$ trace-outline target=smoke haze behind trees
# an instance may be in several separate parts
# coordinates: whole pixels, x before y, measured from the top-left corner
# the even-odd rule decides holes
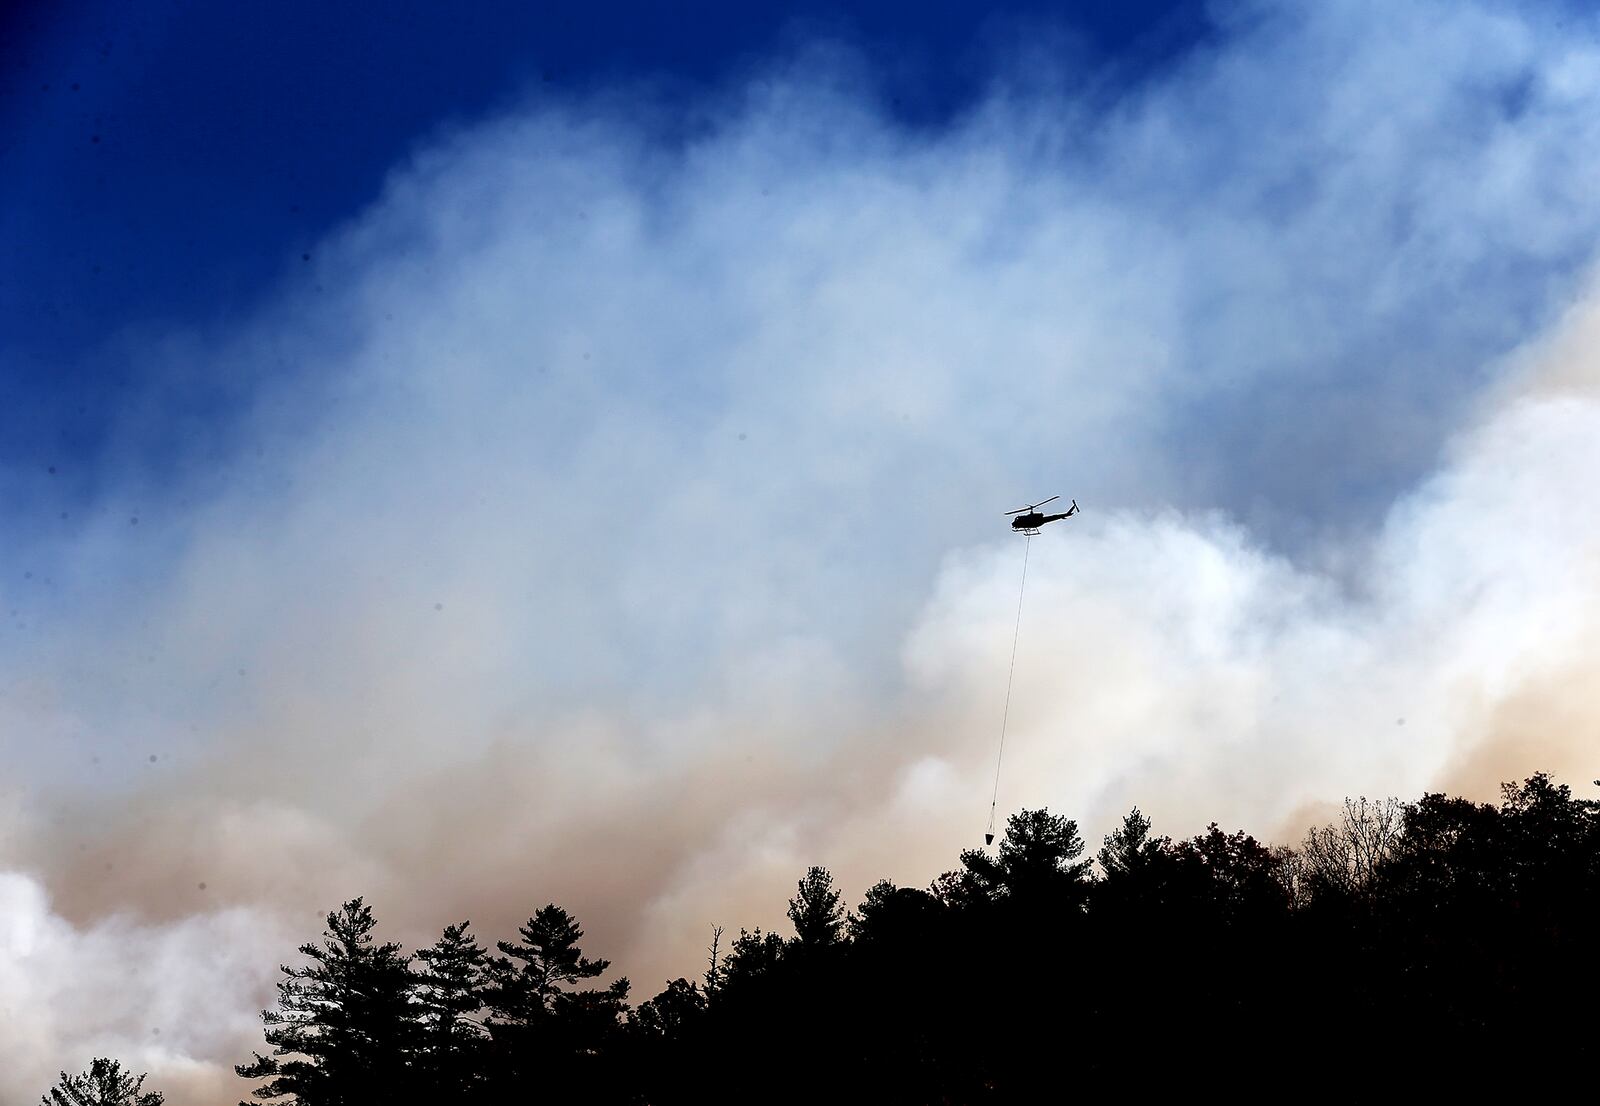
[[[1213,824],[1189,841],[1160,836],[1136,807],[1105,840],[1094,872],[1075,821],[1040,809],[1011,816],[995,852],[971,848],[926,891],[879,880],[851,912],[826,868],[810,866],[787,907],[793,935],[741,930],[721,958],[715,933],[703,984],[680,977],[632,1011],[625,978],[597,987],[608,962],[584,956],[582,927],[554,903],[541,908],[494,957],[457,924],[418,956],[429,972],[407,973],[403,952],[374,938],[374,914],[357,898],[328,916],[323,942],[304,945],[305,967],[285,967],[278,1007],[264,1013],[271,1053],[239,1068],[261,1099],[327,1106],[376,1093],[433,1095],[459,1104],[506,1102],[541,1093],[588,1102],[814,1101],[818,1084],[850,1087],[851,1096],[874,1102],[1032,1101],[1075,1088],[1160,1090],[1215,1081],[1238,1093],[1303,1078],[1309,1043],[1355,1036],[1337,1078],[1362,1084],[1426,1068],[1433,1086],[1527,1077],[1512,1064],[1484,1071],[1483,1055],[1556,1054],[1540,1085],[1560,1089],[1594,1050],[1592,1019],[1567,1001],[1592,990],[1596,975],[1584,954],[1600,886],[1600,806],[1539,775],[1504,787],[1498,806],[1431,794],[1415,802],[1347,800],[1339,821],[1309,833],[1300,850],[1270,846]]]

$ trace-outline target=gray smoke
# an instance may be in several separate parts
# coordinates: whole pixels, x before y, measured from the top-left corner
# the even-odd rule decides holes
[[[1593,31],[1505,5],[1322,5],[1235,13],[1216,45],[1101,111],[1047,80],[1002,82],[980,109],[937,134],[899,130],[822,50],[731,89],[703,135],[670,148],[602,100],[523,110],[435,140],[394,171],[379,201],[317,250],[316,271],[219,330],[137,341],[128,354],[172,389],[217,376],[246,384],[250,403],[217,426],[184,428],[180,463],[114,477],[72,523],[4,553],[0,750],[12,768],[0,812],[0,1097],[22,1101],[94,1054],[116,1054],[181,1106],[230,1095],[228,1067],[256,1046],[276,967],[343,897],[366,894],[391,935],[415,944],[462,916],[496,937],[551,899],[570,908],[643,996],[697,967],[711,924],[773,925],[805,864],[828,864],[852,896],[880,876],[922,885],[976,840],[986,820],[1022,550],[999,512],[1058,491],[1086,509],[1033,541],[1000,803],[1051,806],[1098,832],[1136,801],[1174,835],[1215,820],[1290,840],[1341,795],[1467,790],[1542,768],[1582,782],[1600,614],[1600,525],[1582,504],[1600,465],[1594,304],[1584,282],[1600,220],[1600,58]],[[115,461],[174,431],[156,403],[130,414]]]

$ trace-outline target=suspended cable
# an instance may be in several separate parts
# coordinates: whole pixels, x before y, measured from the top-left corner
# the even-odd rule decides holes
[[[1029,553],[1031,548],[1031,534],[1025,536],[1025,549],[1010,662],[1000,735],[990,813],[985,835],[987,844],[992,844],[995,823],[998,791],[1007,725],[1018,643]]]

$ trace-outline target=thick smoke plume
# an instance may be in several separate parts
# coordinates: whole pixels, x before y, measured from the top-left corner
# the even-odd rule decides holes
[[[1086,509],[1033,542],[1000,804],[1070,812],[1094,835],[1136,801],[1174,835],[1215,820],[1291,840],[1345,793],[1488,792],[1498,780],[1541,769],[1584,782],[1600,631],[1600,520],[1584,503],[1600,467],[1600,299],[1584,285],[1600,220],[1600,57],[1592,31],[1504,5],[1323,6],[1235,12],[1210,47],[1110,103],[1070,72],[1005,79],[979,108],[938,133],[902,130],[825,49],[748,79],[672,144],[600,99],[532,108],[430,141],[278,296],[219,330],[130,340],[127,355],[172,395],[226,381],[237,392],[215,422],[173,428],[158,398],[132,409],[89,504],[41,517],[4,556],[0,748],[9,766],[0,827],[0,1100],[29,1101],[62,1069],[113,1053],[183,1106],[230,1095],[228,1064],[248,1057],[276,967],[340,899],[365,893],[392,936],[416,943],[463,916],[497,937],[551,899],[571,909],[643,996],[696,967],[711,924],[773,925],[805,864],[827,864],[852,895],[880,876],[922,885],[977,840],[986,817],[1022,551],[999,512],[1057,491]]]

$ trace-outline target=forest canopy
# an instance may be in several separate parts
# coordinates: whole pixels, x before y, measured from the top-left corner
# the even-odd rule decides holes
[[[675,979],[635,1006],[630,982],[585,950],[581,922],[555,903],[538,907],[513,937],[485,942],[464,919],[415,952],[378,939],[373,909],[358,897],[329,912],[321,939],[300,946],[301,962],[282,968],[277,1007],[263,1012],[265,1049],[237,1068],[256,1103],[333,1106],[380,1102],[491,1103],[545,1100],[621,1103],[853,1100],[901,1103],[1015,1102],[1126,1086],[1131,1071],[1144,1087],[1215,1082],[1262,1089],[1305,1078],[1306,1049],[1316,1041],[1341,1041],[1337,1078],[1357,1081],[1395,1070],[1469,1075],[1494,1056],[1594,1057],[1595,920],[1600,901],[1600,806],[1541,774],[1504,786],[1498,805],[1428,793],[1416,801],[1347,799],[1339,818],[1289,849],[1214,825],[1191,839],[1162,837],[1136,807],[1091,855],[1075,821],[1041,808],[1013,814],[994,850],[970,849],[927,889],[877,882],[852,909],[825,867],[808,868],[787,905],[792,933],[712,929],[700,977]],[[44,1097],[44,1106],[154,1106],[161,1098],[107,1060],[69,1078]]]

